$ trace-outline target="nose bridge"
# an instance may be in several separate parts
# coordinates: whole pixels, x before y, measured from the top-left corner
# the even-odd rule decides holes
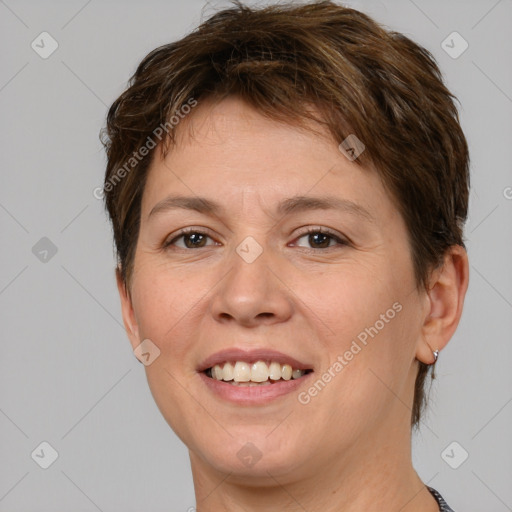
[[[247,325],[263,321],[268,322],[282,321],[291,314],[291,303],[285,287],[276,277],[276,271],[272,269],[272,261],[271,250],[258,242],[253,236],[247,236],[237,247],[226,261],[229,271],[216,289],[216,292],[212,300],[212,314],[218,320],[230,318],[234,321]]]

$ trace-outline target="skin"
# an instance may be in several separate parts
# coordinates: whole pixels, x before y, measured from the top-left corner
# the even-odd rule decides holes
[[[432,349],[442,350],[458,326],[468,282],[468,263],[465,249],[455,246],[446,255],[444,265],[433,272],[428,292],[416,288],[405,223],[375,172],[348,160],[327,133],[316,134],[267,119],[235,97],[217,103],[203,102],[179,125],[177,143],[165,158],[156,153],[150,169],[142,200],[141,224],[131,283],[128,290],[117,275],[125,326],[133,349],[148,338],[160,349],[160,356],[145,368],[150,389],[164,418],[189,449],[198,512],[291,510],[359,512],[363,510],[433,512],[439,509],[412,466],[410,419],[418,361],[433,363]],[[227,347],[272,348],[308,363],[319,378],[366,328],[375,324],[397,301],[403,307],[307,405],[299,402],[296,391],[263,406],[235,406],[210,392],[195,370],[206,357]],[[281,216],[274,211],[278,202],[296,195],[331,196],[351,201],[368,210],[373,222],[344,210],[308,210]],[[214,216],[178,208],[147,217],[155,205],[170,194],[199,196],[220,202],[226,211]],[[246,263],[235,250],[248,235],[254,238],[264,251],[253,263]],[[208,233],[198,248],[182,237],[166,249],[162,247],[187,226]],[[243,464],[236,453],[249,441],[257,448],[262,457],[250,467]],[[333,238],[312,238],[305,233],[308,228],[328,228],[347,243],[342,245]],[[297,391],[308,391],[311,381]]]

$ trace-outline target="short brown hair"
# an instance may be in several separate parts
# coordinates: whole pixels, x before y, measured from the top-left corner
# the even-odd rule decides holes
[[[144,58],[131,78],[127,90],[111,105],[102,138],[108,157],[104,189],[105,205],[112,222],[119,267],[125,285],[129,288],[140,223],[141,199],[153,150],[127,170],[126,163],[146,142],[157,126],[162,126],[192,98],[197,101],[207,98],[218,100],[235,94],[267,117],[299,126],[311,119],[328,129],[338,143],[353,133],[367,147],[355,162],[373,165],[397,206],[407,226],[417,286],[426,288],[430,271],[440,265],[448,248],[453,245],[464,246],[463,227],[467,216],[469,189],[469,159],[467,143],[460,125],[454,97],[445,86],[438,66],[429,52],[400,33],[387,30],[361,12],[325,1],[250,8],[235,0],[233,7],[218,12],[181,40],[156,48]],[[426,401],[423,386],[430,367],[419,361],[411,420],[412,425],[417,426]],[[163,145],[158,145],[165,153],[174,142],[174,129],[170,129]],[[127,172],[115,182],[122,166]],[[320,115],[312,114],[311,104]]]

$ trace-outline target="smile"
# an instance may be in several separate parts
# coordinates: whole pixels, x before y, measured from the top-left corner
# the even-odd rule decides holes
[[[224,402],[230,402],[239,406],[263,406],[281,397],[298,392],[298,388],[304,386],[314,373],[314,365],[273,349],[261,347],[249,350],[238,347],[231,347],[210,355],[197,366],[197,373],[208,391]]]
[[[295,368],[288,364],[282,364],[276,361],[266,361],[260,360],[253,363],[242,361],[228,361],[206,369],[205,374],[214,380],[223,381],[235,386],[262,386],[274,384],[280,381],[286,381],[299,379],[304,375],[312,371]]]

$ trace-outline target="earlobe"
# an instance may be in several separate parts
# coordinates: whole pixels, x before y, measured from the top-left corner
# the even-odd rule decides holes
[[[133,349],[134,350],[140,343],[139,331],[132,303],[132,299],[126,285],[123,280],[120,268],[116,267],[116,276],[117,286],[120,298],[123,321],[125,329]]]
[[[445,347],[453,335],[459,323],[462,314],[463,304],[469,281],[469,265],[466,251],[462,246],[454,245],[446,252],[443,265],[432,272],[429,288],[426,292],[426,308],[427,312],[424,320],[420,342],[417,348],[416,358],[426,364],[433,364],[437,358],[435,351],[440,351]]]

